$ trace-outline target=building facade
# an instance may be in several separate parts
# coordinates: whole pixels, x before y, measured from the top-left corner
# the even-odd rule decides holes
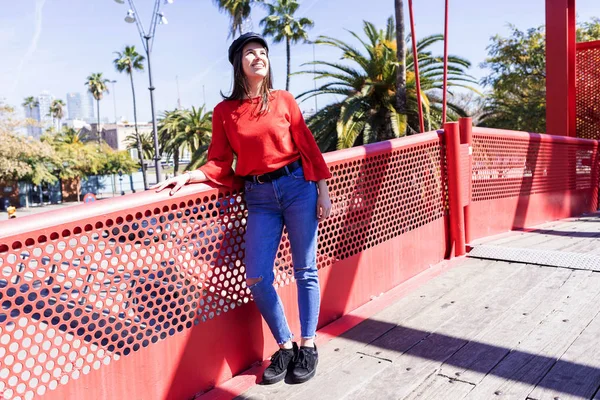
[[[116,124],[112,123],[101,123],[101,138],[112,148],[120,151],[124,150],[128,151],[133,158],[137,159],[137,150],[134,148],[128,150],[129,144],[128,137],[131,138],[135,137],[135,125],[127,122],[120,122]],[[92,123],[82,128],[84,137],[88,140],[97,140],[97,123]],[[138,132],[141,134],[148,134],[152,132],[152,123],[138,123]]]
[[[54,122],[53,118],[50,114],[50,109],[55,97],[46,91],[45,91],[36,97],[37,105],[31,108],[27,107],[24,107],[25,114],[25,118],[31,120],[34,122],[27,125],[27,135],[37,139],[39,139],[43,132],[54,126]]]
[[[41,124],[42,132],[51,127],[54,126],[53,122],[53,118],[50,114],[50,110],[52,103],[55,98],[49,92],[45,91],[38,96],[39,108],[39,115]]]
[[[81,120],[90,123],[95,121],[94,102],[93,96],[88,92],[83,93],[77,92],[67,93],[67,102],[68,120]]]
[[[40,123],[40,110],[39,105],[32,108],[26,107],[24,108],[25,114],[25,119],[30,120],[27,124],[26,129],[27,127],[27,135],[37,139],[41,136],[42,130]]]

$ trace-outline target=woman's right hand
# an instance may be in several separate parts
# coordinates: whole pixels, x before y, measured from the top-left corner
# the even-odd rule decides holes
[[[191,177],[190,173],[183,173],[185,174],[178,175],[156,184],[150,187],[150,189],[154,189],[157,193],[165,189],[170,186],[173,186],[169,194],[172,195],[178,191],[178,190],[189,182]]]

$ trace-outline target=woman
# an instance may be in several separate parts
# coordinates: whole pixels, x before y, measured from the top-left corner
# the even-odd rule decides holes
[[[263,372],[263,383],[270,384],[280,381],[290,372],[292,381],[296,383],[305,382],[314,376],[318,360],[318,353],[314,341],[319,312],[320,294],[316,263],[317,229],[319,220],[329,217],[331,206],[326,180],[331,175],[311,133],[307,127],[294,97],[286,91],[272,89],[272,77],[266,41],[259,34],[247,33],[234,40],[229,49],[229,59],[234,69],[234,84],[232,94],[215,107],[213,115],[213,131],[206,164],[199,169],[170,179],[155,186],[158,192],[173,184],[172,194],[188,183],[211,181],[219,185],[238,187],[243,180],[248,211],[245,258],[247,283],[255,302],[280,348],[272,357],[270,366]],[[291,246],[298,297],[301,332],[300,346],[293,342],[280,299],[273,286],[274,276],[273,267],[284,224],[287,229]],[[237,159],[235,172],[231,169],[235,155]]]

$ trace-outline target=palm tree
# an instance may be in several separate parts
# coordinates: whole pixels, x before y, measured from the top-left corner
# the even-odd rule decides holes
[[[396,52],[398,64],[396,74],[396,105],[395,103],[396,112],[402,114],[406,114],[406,106],[407,102],[406,91],[406,54],[404,20],[404,9],[403,0],[394,0],[395,10],[396,34],[397,51]]]
[[[102,73],[93,73],[86,78],[85,86],[88,86],[88,90],[93,96],[97,102],[97,130],[98,144],[101,140],[100,117],[99,101],[102,100],[104,93],[109,93],[109,91],[106,84],[110,81],[103,77]]]
[[[363,40],[356,33],[350,32],[364,47],[364,52],[338,39],[321,36],[316,43],[332,46],[342,51],[342,58],[351,61],[354,65],[321,61],[310,62],[304,65],[315,65],[326,68],[314,71],[303,71],[299,73],[315,74],[315,79],[330,79],[319,88],[303,92],[297,97],[307,99],[318,94],[330,94],[343,96],[342,100],[318,111],[308,122],[323,151],[380,141],[402,136],[408,129],[417,132],[418,119],[413,57],[413,53],[409,51],[406,58],[407,76],[407,112],[406,117],[396,111],[396,78],[397,74],[396,39],[393,19],[389,18],[385,31],[378,31],[372,23],[364,22],[364,30],[367,40]],[[443,58],[432,54],[427,48],[443,40],[443,35],[432,35],[421,40],[417,45],[418,56],[421,69],[422,98],[425,110],[425,117],[429,130],[441,125],[441,97],[439,93],[443,87]],[[473,90],[468,84],[476,84],[475,80],[465,73],[471,62],[456,56],[449,56],[449,86],[464,87]],[[449,102],[450,117],[455,118],[460,115],[465,115],[465,111]]]
[[[250,17],[252,3],[260,0],[212,0],[220,10],[230,15],[231,23],[230,29],[228,37],[235,37],[237,32],[241,36],[244,21]]]
[[[206,154],[211,139],[212,129],[212,112],[207,112],[204,105],[200,107],[182,110],[175,110],[164,114],[159,124],[159,133],[163,144],[163,148],[168,157],[173,156],[174,162],[174,174],[178,173],[180,155],[187,151],[191,156],[191,161],[187,166],[185,171],[197,168],[206,162]]]
[[[30,133],[30,126],[39,126],[37,121],[36,121],[32,112],[34,108],[39,107],[39,102],[35,97],[31,96],[25,98],[23,103],[22,104],[26,111],[26,117],[27,117],[26,124],[28,127],[28,133]],[[27,115],[27,111],[29,111],[29,114]]]
[[[54,136],[54,139],[58,144],[76,145],[84,144],[84,138],[82,130],[76,130],[71,127],[66,127],[61,131]]]
[[[123,52],[114,52],[117,56],[113,62],[118,72],[127,74],[130,78],[133,100],[134,123],[137,140],[137,151],[142,171],[144,188],[148,189],[146,172],[140,136],[138,131],[136,101],[135,90],[133,76],[133,71],[144,71],[144,63],[145,57],[136,52],[135,46],[126,46]]]
[[[291,65],[290,48],[292,43],[296,43],[300,41],[308,42],[308,35],[305,29],[313,27],[314,25],[313,21],[307,18],[294,19],[294,14],[300,6],[297,0],[275,0],[275,4],[263,3],[268,11],[268,16],[264,18],[260,21],[260,26],[264,27],[263,31],[263,35],[273,37],[274,43],[279,43],[285,40],[286,46],[287,65],[286,86],[286,91],[289,90],[289,86]]]
[[[153,137],[151,132],[143,132],[139,134],[139,138],[141,142],[142,152],[143,158],[150,159],[154,157],[154,144]],[[138,137],[136,134],[129,134],[125,139],[127,145],[127,149],[137,149]]]
[[[36,107],[39,106],[39,101],[34,98],[36,97],[30,96],[25,98],[23,103],[22,104],[23,107],[27,109],[31,110]]]
[[[183,143],[183,149],[189,150],[191,157],[191,161],[185,169],[187,171],[196,169],[206,162],[207,151],[211,140],[212,132],[212,111],[207,111],[204,105],[198,108],[192,107],[191,110],[183,115],[182,125],[184,126],[184,130],[175,138]]]
[[[174,167],[174,175],[178,175],[179,169],[179,164],[182,144],[175,140],[179,132],[182,128],[181,123],[182,119],[182,115],[186,110],[176,109],[172,111],[165,111],[159,121],[158,125],[159,145],[167,158],[173,157]]]
[[[60,131],[61,120],[64,118],[64,108],[65,104],[63,100],[57,99],[53,101],[49,109],[49,114],[47,115],[52,116],[52,118],[59,124],[55,124],[57,131]]]

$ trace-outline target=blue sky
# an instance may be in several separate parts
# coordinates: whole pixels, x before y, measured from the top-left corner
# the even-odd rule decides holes
[[[103,72],[107,78],[116,79],[115,91],[101,100],[101,114],[114,120],[113,99],[117,102],[118,115],[132,119],[131,91],[127,77],[116,72],[112,64],[114,52],[131,43],[142,50],[140,39],[135,26],[122,21],[129,7],[110,0],[21,0],[4,2],[0,16],[0,98],[13,105],[20,105],[23,98],[47,90],[55,96],[64,100],[67,92],[85,91],[84,80],[91,72]],[[174,109],[177,104],[176,76],[178,76],[183,107],[205,103],[211,109],[220,99],[219,91],[228,92],[231,84],[231,68],[225,54],[230,41],[227,37],[229,18],[218,11],[211,0],[175,0],[173,4],[162,7],[170,23],[158,27],[152,62],[156,90],[157,110]],[[478,65],[484,60],[491,35],[508,33],[507,25],[511,23],[522,29],[544,24],[544,0],[450,0],[450,52],[468,58],[473,64],[471,74],[479,78],[486,73]],[[346,30],[361,32],[363,19],[383,28],[387,18],[393,14],[393,0],[302,0],[297,15],[314,19],[315,26],[309,33],[311,38],[326,35],[356,43]],[[417,37],[443,32],[444,0],[416,0],[414,9]],[[150,119],[147,73],[135,74],[139,117],[141,121]],[[271,56],[276,88],[285,88],[285,44],[271,45]],[[298,71],[303,63],[313,60],[313,46],[300,44],[292,47],[292,71]],[[600,3],[596,0],[577,0],[578,20],[585,21],[600,14]],[[311,76],[292,76],[290,91],[296,95],[314,86]],[[338,60],[340,55],[330,47],[315,46],[315,57],[321,60]],[[144,25],[149,24],[152,0],[136,0]],[[259,22],[266,14],[257,6],[252,15],[253,30],[260,31]],[[314,108],[314,100],[300,104],[303,109]],[[332,100],[319,98],[319,107]]]

